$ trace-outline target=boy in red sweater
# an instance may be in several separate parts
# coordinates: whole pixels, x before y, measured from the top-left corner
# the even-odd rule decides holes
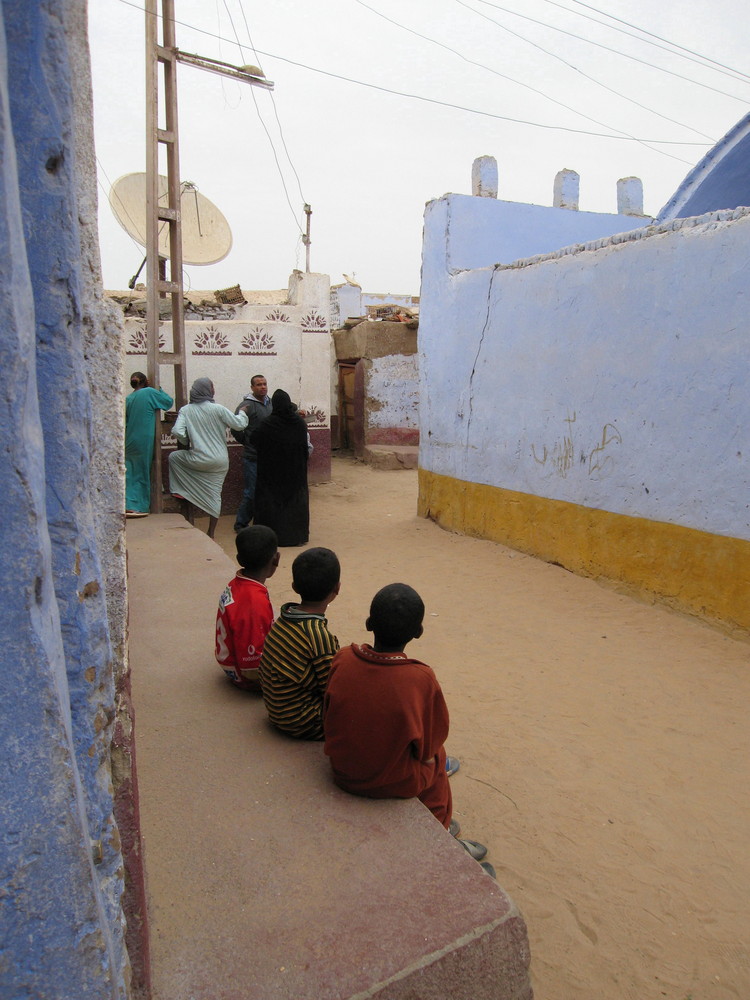
[[[448,710],[438,681],[430,666],[403,653],[407,643],[423,634],[424,605],[418,593],[408,585],[397,583],[382,588],[373,599],[365,628],[374,633],[374,646],[353,644],[339,651],[333,659],[324,701],[324,749],[331,762],[335,783],[346,792],[373,798],[418,798],[455,837],[458,833],[457,825],[451,823],[452,803],[444,745],[449,729]],[[494,867],[483,859],[488,849],[478,841],[460,839],[459,843],[494,878]]]
[[[373,798],[419,798],[446,828],[450,827],[452,803],[444,745],[450,727],[447,707],[437,679],[431,667],[403,653],[407,643],[423,634],[424,603],[414,589],[399,583],[384,587],[374,596],[365,628],[374,633],[374,646],[353,644],[339,651],[333,659],[324,705],[325,752],[330,758],[336,785],[349,792]]]
[[[233,684],[242,689],[260,692],[259,666],[265,638],[275,618],[265,582],[277,569],[280,557],[276,535],[272,529],[261,525],[253,525],[240,530],[236,536],[237,559],[241,568],[227,586],[221,596],[217,613],[215,653],[217,661]]]

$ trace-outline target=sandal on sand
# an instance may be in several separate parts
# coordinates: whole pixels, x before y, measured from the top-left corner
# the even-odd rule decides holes
[[[458,841],[475,861],[482,861],[485,857],[487,853],[487,847],[480,843],[472,840],[464,839],[459,839]]]
[[[149,516],[148,512],[143,512],[127,510],[126,513],[126,518],[140,518]]]
[[[446,759],[446,772],[448,777],[450,777],[458,771],[460,767],[460,763],[459,759],[455,757],[447,756]]]
[[[485,861],[480,862],[480,867],[491,877],[496,880],[496,873],[494,868],[491,863]]]
[[[452,837],[457,838],[460,831],[460,825],[456,819],[451,819],[448,831]]]

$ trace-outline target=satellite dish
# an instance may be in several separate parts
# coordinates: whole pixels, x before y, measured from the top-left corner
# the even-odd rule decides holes
[[[184,180],[181,184],[181,199],[182,247],[183,263],[191,265],[207,265],[219,262],[227,256],[232,246],[231,229],[225,217],[213,203],[199,192],[196,184]],[[132,173],[120,177],[112,186],[109,196],[110,206],[120,225],[143,247],[147,245],[146,188],[146,173]],[[160,256],[169,258],[169,224],[160,221],[158,248]],[[158,175],[159,204],[166,207],[168,203],[168,182],[166,176]]]

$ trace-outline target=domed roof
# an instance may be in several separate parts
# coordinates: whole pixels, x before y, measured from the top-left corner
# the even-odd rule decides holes
[[[700,215],[713,211],[750,206],[750,113],[735,125],[706,155],[688,174],[673,196],[661,210],[656,221],[660,222]]]

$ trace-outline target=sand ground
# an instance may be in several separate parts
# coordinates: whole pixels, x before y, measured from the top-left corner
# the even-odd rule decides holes
[[[375,471],[345,456],[333,460],[333,482],[311,487],[311,544],[334,548],[342,562],[342,592],[329,609],[329,624],[342,643],[368,640],[364,625],[370,598],[381,585],[401,580],[420,591],[426,603],[425,635],[408,650],[435,667],[452,714],[448,751],[460,757],[462,768],[452,779],[455,812],[465,835],[486,842],[500,882],[518,904],[527,921],[532,951],[532,978],[538,1000],[747,1000],[750,996],[750,643],[658,606],[652,606],[496,544],[452,534],[416,516],[417,473]],[[290,567],[298,549],[286,549],[269,587],[275,608],[291,598]],[[234,557],[232,517],[221,518],[216,540]]]

